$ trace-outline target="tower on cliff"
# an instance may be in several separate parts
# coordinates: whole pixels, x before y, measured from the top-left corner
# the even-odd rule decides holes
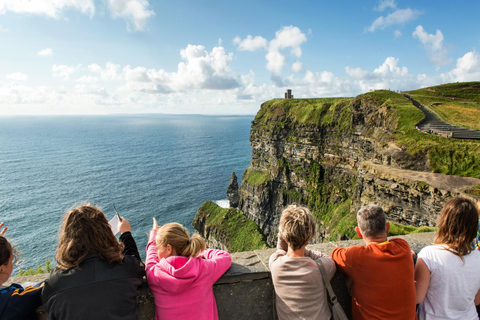
[[[285,92],[285,99],[292,99],[295,97],[292,95],[292,91],[291,89],[287,89],[287,92]]]

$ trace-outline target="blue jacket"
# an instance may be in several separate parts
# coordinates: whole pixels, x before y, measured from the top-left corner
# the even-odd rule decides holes
[[[42,288],[29,286],[25,288],[18,284],[14,283],[7,287],[0,287],[0,319],[3,320],[37,320],[36,312],[36,308],[41,305],[41,296]]]

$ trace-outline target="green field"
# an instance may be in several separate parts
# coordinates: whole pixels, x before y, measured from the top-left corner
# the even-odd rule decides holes
[[[406,92],[422,104],[428,106],[438,114],[445,121],[456,126],[468,128],[476,130],[480,130],[480,82],[468,82],[464,83],[457,83],[447,84],[416,90]]]

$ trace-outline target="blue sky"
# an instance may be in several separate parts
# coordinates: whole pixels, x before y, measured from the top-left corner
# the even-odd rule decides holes
[[[469,0],[458,2],[447,0],[425,1],[377,0],[352,1],[200,1],[103,0],[0,0],[0,115],[148,113],[255,114],[263,101],[282,96],[286,88],[291,88],[297,98],[352,96],[375,89],[409,90],[448,82],[480,80],[480,23],[478,19],[480,1]]]

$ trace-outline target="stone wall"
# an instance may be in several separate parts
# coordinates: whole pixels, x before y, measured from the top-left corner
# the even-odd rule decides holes
[[[245,252],[240,252],[232,254],[233,263],[231,268],[213,286],[220,320],[250,320],[254,319],[263,320],[276,320],[276,316],[274,300],[274,290],[268,266],[268,259],[275,249],[268,249]],[[138,306],[137,313],[139,320],[155,319],[153,295],[152,296],[145,282],[138,298]],[[347,290],[344,276],[338,271],[331,282],[340,302],[349,317],[351,313],[350,298]],[[400,236],[408,241],[412,249],[417,252],[423,247],[432,243],[433,239],[433,233]],[[329,254],[336,246],[346,247],[363,244],[362,240],[349,240],[310,245],[309,248]],[[39,275],[32,277],[14,277],[9,281],[21,283],[29,281],[38,282],[47,277],[47,275]],[[48,316],[41,306],[37,311],[40,320],[47,320]]]

